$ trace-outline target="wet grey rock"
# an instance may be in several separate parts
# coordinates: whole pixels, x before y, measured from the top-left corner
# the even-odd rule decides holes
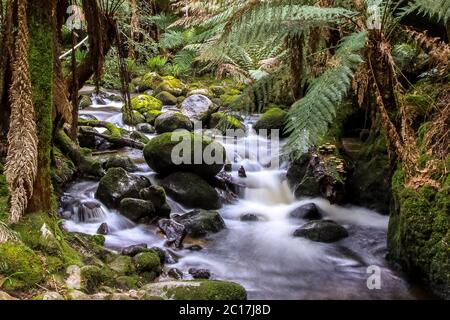
[[[141,123],[136,126],[136,129],[140,132],[144,133],[145,134],[154,134],[156,132],[155,128],[151,125],[147,123]]]
[[[222,206],[218,192],[202,178],[195,174],[187,172],[175,172],[160,181],[160,185],[164,188],[167,194],[176,201],[189,208],[200,208],[210,210],[220,209]]]
[[[199,245],[191,245],[193,246],[186,247],[186,249],[194,252],[198,252],[203,250],[203,247]]]
[[[258,215],[254,214],[245,214],[241,216],[240,220],[244,222],[255,222],[260,221],[260,217]]]
[[[189,97],[184,100],[181,106],[181,112],[193,121],[200,121],[207,122],[210,116],[217,111],[218,108],[213,103],[209,98],[203,95],[196,94]]]
[[[200,269],[193,268],[189,269],[189,274],[193,276],[194,279],[202,279],[207,280],[211,278],[211,273],[209,270],[205,269]]]
[[[185,226],[173,220],[169,219],[162,219],[158,222],[158,226],[160,229],[165,235],[167,239],[168,244],[173,246],[177,248],[181,248],[182,246],[183,241],[186,236],[186,230]]]
[[[151,202],[155,209],[157,217],[164,217],[168,218],[170,216],[171,210],[170,206],[168,205],[167,200],[166,194],[164,188],[157,186],[151,186],[148,188],[146,188],[140,191],[140,198]]]
[[[129,172],[134,172],[138,171],[138,168],[131,159],[127,156],[121,156],[115,155],[108,159],[104,165],[104,168],[107,170],[113,168],[121,168]]]
[[[147,244],[138,244],[136,245],[130,246],[126,248],[122,249],[121,254],[122,255],[126,256],[133,257],[140,253],[149,251]]]
[[[343,227],[333,221],[329,220],[320,220],[318,221],[313,221],[309,222],[298,229],[294,233],[294,237],[301,237],[306,238],[313,241],[320,242],[330,243],[338,241],[349,236],[348,231]]]
[[[217,233],[221,231],[226,228],[225,222],[221,216],[217,211],[199,210],[195,210],[188,213],[181,215],[174,215],[173,218],[175,221],[183,225],[186,229],[188,235],[194,238],[201,238],[206,236],[211,233]]]
[[[242,165],[238,171],[238,174],[240,178],[247,178],[247,176],[245,168]]]
[[[80,114],[79,116],[79,120],[86,121],[98,120],[94,115],[88,114]]]
[[[102,223],[98,230],[97,229],[97,234],[104,235],[108,235],[110,233],[110,229],[107,223]]]
[[[149,218],[150,219],[156,216],[156,211],[153,205],[150,201],[140,199],[128,198],[124,198],[120,203],[120,211],[122,215],[123,215],[132,221],[137,222],[145,218]]]
[[[314,203],[310,203],[299,207],[292,211],[289,215],[292,218],[308,220],[319,220],[323,217],[320,211]]]
[[[132,175],[122,168],[113,168],[108,170],[105,176],[100,181],[96,194],[96,198],[103,202],[107,206],[113,208],[117,208],[123,199],[128,198],[139,198],[140,189],[141,190],[148,187],[152,184],[146,177]]]
[[[179,269],[173,268],[168,271],[168,276],[174,279],[178,280],[182,280],[183,278],[183,273]]]

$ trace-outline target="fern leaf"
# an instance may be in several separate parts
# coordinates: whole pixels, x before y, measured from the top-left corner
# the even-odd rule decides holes
[[[338,107],[346,96],[351,86],[354,73],[363,60],[358,53],[365,45],[367,34],[366,32],[360,32],[343,39],[336,53],[332,67],[327,70],[320,76],[314,80],[305,97],[294,104],[289,112],[289,118],[286,131],[291,134],[287,147],[287,152],[293,154],[298,150],[303,151],[314,145],[318,139],[327,132],[329,126],[335,117]]]

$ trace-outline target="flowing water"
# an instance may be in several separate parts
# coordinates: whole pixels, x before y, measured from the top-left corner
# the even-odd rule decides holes
[[[205,248],[200,251],[181,250],[173,253],[178,258],[167,268],[177,268],[184,272],[186,279],[190,279],[187,270],[193,267],[210,269],[214,279],[235,281],[245,286],[251,299],[414,299],[427,297],[423,290],[411,284],[401,275],[392,270],[385,261],[388,218],[363,208],[335,206],[321,198],[296,200],[287,184],[285,168],[281,164],[281,169],[267,169],[267,164],[278,154],[270,154],[265,148],[271,144],[252,132],[251,124],[256,118],[249,118],[249,135],[236,143],[225,144],[228,156],[233,162],[233,181],[240,186],[239,201],[225,206],[220,211],[227,225],[227,229],[199,243]],[[135,244],[145,243],[152,247],[164,247],[165,239],[154,226],[138,225],[128,220],[117,212],[98,203],[94,196],[98,182],[82,180],[77,182],[67,190],[68,194],[89,205],[97,203],[98,207],[88,221],[77,219],[65,221],[65,227],[70,231],[95,234],[102,223],[106,222],[110,228],[110,233],[106,238],[106,246],[117,250]],[[315,203],[327,219],[331,219],[346,227],[351,236],[333,244],[320,243],[292,236],[294,230],[306,222],[289,218],[289,213],[297,207],[311,202]],[[99,119],[123,126],[120,111],[121,104],[114,104],[106,106],[95,105],[81,112],[82,115],[93,115]],[[126,153],[136,162],[141,170],[140,174],[149,178],[153,183],[157,183],[155,176],[145,163],[141,151],[126,149]],[[367,271],[371,265],[381,272],[381,290],[368,290],[367,281],[372,274]],[[242,222],[240,218],[245,214],[255,214],[261,219],[257,222]],[[186,212],[185,208],[169,199],[173,212]],[[237,170],[242,166],[246,169],[248,178],[239,178]]]

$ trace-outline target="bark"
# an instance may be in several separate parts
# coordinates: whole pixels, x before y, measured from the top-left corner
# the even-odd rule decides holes
[[[54,48],[54,21],[56,6],[56,0],[40,1],[42,0],[29,0],[28,5],[30,45],[29,54],[29,59],[33,92],[33,99],[36,119],[38,139],[38,168],[33,190],[33,194],[28,204],[26,212],[36,212],[41,211],[48,212],[52,212],[53,188],[52,190],[50,161],[51,157],[53,102]]]

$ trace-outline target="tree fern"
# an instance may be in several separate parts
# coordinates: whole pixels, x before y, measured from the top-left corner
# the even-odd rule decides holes
[[[413,0],[407,7],[404,13],[410,13],[416,11],[420,14],[427,15],[427,16],[436,18],[446,24],[450,21],[450,0]]]
[[[367,36],[367,32],[360,32],[344,38],[339,47],[334,58],[330,61],[331,67],[325,71],[322,75],[313,81],[305,97],[294,104],[289,113],[289,119],[286,131],[291,134],[287,147],[287,152],[295,156],[297,152],[302,152],[314,145],[317,140],[327,132],[329,126],[334,119],[337,111],[337,107],[340,105],[350,89],[354,72],[363,60],[358,52],[364,48]]]

